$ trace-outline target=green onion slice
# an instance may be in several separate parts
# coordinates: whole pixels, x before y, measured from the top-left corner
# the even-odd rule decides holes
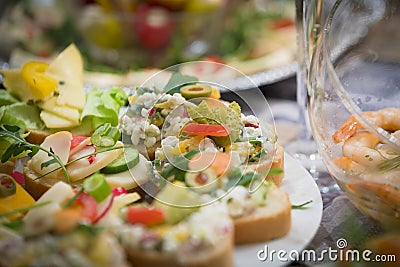
[[[106,181],[104,175],[103,175],[99,173],[96,173],[91,176],[85,179],[83,183],[83,187],[85,191],[93,197],[98,203],[102,201],[110,195],[112,191],[110,186],[109,185]]]
[[[109,123],[105,123],[105,124],[97,128],[91,137],[91,140],[92,144],[98,147],[110,147],[115,145],[115,144],[119,139],[121,135],[121,134],[117,127],[111,126],[111,124]]]

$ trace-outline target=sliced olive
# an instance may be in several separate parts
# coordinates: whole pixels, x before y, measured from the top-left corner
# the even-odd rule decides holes
[[[215,172],[211,169],[209,168],[199,172],[187,172],[185,176],[185,183],[189,186],[194,190],[201,193],[207,193],[218,187],[218,183],[216,182],[217,176]]]
[[[0,198],[4,198],[14,194],[16,193],[16,185],[14,179],[10,176],[9,175],[0,173]]]
[[[212,92],[212,88],[210,86],[206,85],[198,84],[194,84],[196,85],[190,85],[184,86],[180,88],[180,92],[183,97],[187,99],[189,99],[201,97],[208,97],[210,96]]]

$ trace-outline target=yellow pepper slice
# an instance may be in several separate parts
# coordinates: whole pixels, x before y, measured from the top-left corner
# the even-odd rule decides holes
[[[55,91],[58,86],[57,80],[45,74],[46,69],[49,65],[43,62],[37,62],[31,61],[23,65],[21,72],[22,79],[31,87],[32,93],[37,99],[41,99],[45,98],[50,95]]]
[[[9,212],[33,205],[35,201],[29,193],[22,188],[22,186],[17,183],[12,177],[6,174],[0,174],[1,176],[5,176],[13,181],[15,186],[15,193],[12,194],[5,197],[0,197],[0,214]],[[18,216],[12,215],[14,216],[9,216],[10,219],[17,217]]]

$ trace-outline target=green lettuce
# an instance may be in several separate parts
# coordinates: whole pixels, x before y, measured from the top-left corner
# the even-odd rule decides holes
[[[44,130],[45,126],[43,122],[40,118],[40,109],[36,106],[20,102],[18,102],[13,104],[0,107],[0,125],[15,125],[19,127],[24,131],[27,129]]]
[[[86,96],[86,103],[82,112],[81,117],[81,121],[84,126],[90,124],[93,130],[97,128],[105,123],[109,123],[113,126],[118,126],[118,121],[120,108],[126,103],[127,99],[127,95],[122,89],[118,88],[113,88],[109,90],[100,90],[96,88],[89,92]]]

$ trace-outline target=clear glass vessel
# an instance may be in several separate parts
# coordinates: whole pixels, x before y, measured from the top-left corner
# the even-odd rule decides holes
[[[387,226],[399,228],[400,224],[400,81],[400,30],[398,26],[400,21],[400,2],[396,0],[339,0],[332,6],[323,31],[316,41],[307,81],[309,88],[309,119],[319,151],[327,168],[341,188],[361,211]]]

